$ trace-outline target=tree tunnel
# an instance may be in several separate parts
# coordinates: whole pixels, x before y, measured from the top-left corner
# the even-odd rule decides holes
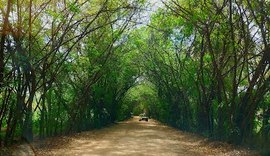
[[[108,125],[116,121],[127,119],[131,112],[138,114],[145,112],[151,117],[180,129],[195,132],[211,138],[224,140],[235,143],[246,143],[255,142],[269,148],[270,128],[270,74],[269,55],[270,43],[269,22],[270,6],[269,1],[253,0],[242,1],[222,0],[215,1],[211,0],[87,0],[64,0],[44,2],[40,0],[17,1],[7,0],[0,3],[0,145],[8,145],[17,140],[26,140],[30,142],[35,138],[43,138],[100,128]]]

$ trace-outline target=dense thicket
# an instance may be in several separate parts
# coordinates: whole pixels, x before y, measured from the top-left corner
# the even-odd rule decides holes
[[[270,2],[266,0],[169,0],[162,2],[163,6],[152,15],[148,24],[148,16],[152,13],[148,9],[144,10],[145,6],[145,0],[49,0],[45,1],[33,0],[8,0],[0,2],[0,125],[1,129],[0,142],[7,144],[18,138],[23,138],[31,142],[34,134],[42,138],[55,135],[81,131],[103,126],[120,119],[126,119],[133,110],[137,115],[144,111],[153,117],[180,129],[198,132],[213,138],[226,140],[238,143],[245,143],[250,142],[267,147],[270,142],[270,64]]]
[[[261,145],[269,144],[270,140],[270,96],[269,92],[270,86],[270,68],[269,64],[270,58],[270,2],[258,0],[246,0],[242,1],[234,0],[222,0],[218,1],[206,0],[170,0],[164,2],[165,9],[161,9],[153,16],[148,28],[143,28],[134,33],[134,38],[138,38],[135,44],[142,54],[143,59],[142,64],[144,67],[146,76],[157,88],[160,101],[164,107],[159,107],[159,114],[155,117],[183,130],[193,130],[211,137],[220,139],[224,139],[235,142],[259,141]]]
[[[40,138],[103,126],[115,120],[116,116],[117,103],[121,100],[126,90],[134,83],[137,73],[136,69],[128,69],[127,63],[129,58],[124,56],[130,49],[122,47],[126,41],[125,34],[131,29],[139,16],[143,1],[137,0],[126,1],[122,0],[73,0],[49,0],[45,1],[33,0],[9,0],[0,2],[0,25],[1,29],[0,52],[0,123],[1,130],[0,141],[9,144],[13,139],[23,138],[30,142],[37,133]]]

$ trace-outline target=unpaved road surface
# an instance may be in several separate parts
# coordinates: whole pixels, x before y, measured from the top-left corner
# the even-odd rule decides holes
[[[134,118],[103,129],[85,132],[70,136],[49,139],[41,143],[34,145],[36,155],[51,155],[72,156],[76,155],[81,156],[134,156],[187,156],[214,155],[256,155],[255,153],[246,149],[236,148],[224,143],[218,142],[213,142],[197,135],[176,130],[176,129],[166,126],[154,120],[150,119],[149,122],[142,121],[138,121],[139,117],[134,117]]]

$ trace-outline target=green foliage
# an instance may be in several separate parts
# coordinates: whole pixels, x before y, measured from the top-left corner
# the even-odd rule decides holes
[[[13,139],[22,138],[32,142],[33,136],[38,136],[42,138],[97,128],[104,126],[116,120],[116,113],[119,109],[123,98],[128,89],[133,86],[139,71],[135,65],[130,65],[134,61],[132,56],[128,56],[130,49],[127,45],[126,37],[139,10],[143,8],[145,2],[141,0],[125,1],[120,0],[114,1],[99,0],[89,1],[51,1],[44,3],[38,0],[32,1],[19,1],[13,2],[9,1],[0,3],[1,11],[8,12],[0,15],[4,23],[1,27],[1,59],[1,75],[6,75],[0,79],[0,127],[6,131],[1,133],[0,142],[8,145]],[[17,18],[11,19],[10,14]]]
[[[36,134],[41,138],[102,127],[117,120],[123,120],[129,118],[132,111],[136,116],[144,112],[154,118],[183,130],[198,132],[216,139],[222,139],[237,143],[246,142],[252,138],[268,148],[270,108],[269,101],[269,21],[267,17],[270,13],[268,1],[223,1],[201,0],[172,0],[164,1],[165,5],[152,14],[150,21],[146,26],[133,24],[140,21],[146,0],[118,0],[110,1],[104,0],[82,1],[51,1],[44,3],[39,0],[34,0],[29,8],[28,1],[14,1],[0,2],[1,12],[7,12],[0,15],[1,23],[0,58],[0,127],[6,131],[1,131],[0,141],[7,145],[15,138],[21,137],[30,141]],[[17,18],[10,18],[11,15]]]
[[[222,139],[237,143],[246,142],[251,139],[256,138],[259,140],[261,133],[269,122],[268,114],[269,110],[267,102],[269,91],[269,61],[266,61],[268,57],[265,50],[269,43],[269,39],[266,34],[255,37],[254,32],[247,20],[255,22],[260,21],[262,16],[267,16],[266,12],[256,11],[259,5],[264,8],[268,5],[264,2],[239,2],[205,1],[195,0],[183,1],[172,0],[165,2],[165,9],[160,9],[152,16],[149,28],[142,29],[134,35],[144,34],[141,39],[134,38],[134,44],[141,53],[142,59],[141,63],[144,68],[146,79],[156,86],[158,95],[158,113],[156,118],[180,129],[196,131],[205,135],[218,139]],[[267,28],[262,28],[258,22],[254,26],[262,32],[268,32]],[[245,11],[257,13],[251,17],[244,14]],[[263,134],[269,141],[269,130]],[[258,42],[257,38],[264,39],[264,43]],[[269,26],[266,21],[261,21],[264,26]],[[256,56],[257,51],[260,51],[262,55]]]

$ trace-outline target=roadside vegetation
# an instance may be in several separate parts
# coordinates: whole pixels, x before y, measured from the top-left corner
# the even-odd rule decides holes
[[[259,149],[266,154],[270,152],[270,46],[270,1],[266,0],[165,0],[159,3],[160,8],[149,12],[153,4],[149,1],[143,0],[45,0],[8,0],[0,2],[0,138],[1,146],[9,145],[16,141],[24,140],[30,142],[36,137],[42,139],[49,137],[84,131],[105,126],[113,122],[129,118],[132,112],[137,115],[143,112],[160,121],[182,130],[195,132],[213,139],[222,140],[232,143],[248,145]]]

